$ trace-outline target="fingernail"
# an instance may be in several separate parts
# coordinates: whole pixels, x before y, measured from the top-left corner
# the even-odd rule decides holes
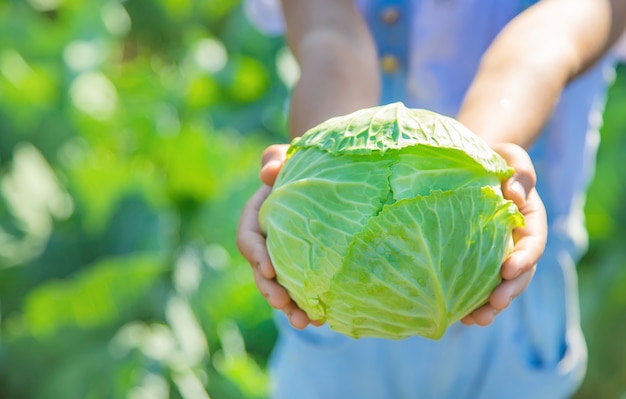
[[[509,190],[516,193],[517,194],[522,198],[525,203],[526,199],[526,191],[523,186],[519,181],[512,179],[509,182],[508,187],[509,185]]]
[[[263,170],[269,168],[275,168],[280,166],[281,162],[278,160],[270,160],[262,166],[261,170]]]

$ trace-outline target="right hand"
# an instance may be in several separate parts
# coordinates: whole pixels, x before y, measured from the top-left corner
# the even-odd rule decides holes
[[[276,274],[266,247],[266,239],[261,230],[259,223],[259,211],[263,203],[270,193],[277,176],[285,160],[288,145],[272,145],[265,150],[262,157],[262,165],[260,173],[260,178],[263,183],[262,187],[249,199],[243,210],[237,233],[237,245],[241,253],[251,265],[256,286],[272,307],[285,313],[294,328],[303,329],[310,324],[320,325],[320,323],[310,320],[306,314],[290,297],[286,289],[276,281]]]
[[[514,202],[524,217],[525,226],[516,228],[513,232],[514,248],[504,261],[501,268],[502,281],[491,294],[488,302],[465,317],[460,321],[466,325],[476,325],[485,326],[491,324],[499,313],[508,308],[514,298],[518,297],[528,286],[535,273],[536,266],[545,249],[547,237],[547,223],[545,207],[536,189],[536,174],[531,158],[523,148],[510,143],[502,143],[491,146],[515,170],[515,174],[502,184],[502,191],[505,198]]]

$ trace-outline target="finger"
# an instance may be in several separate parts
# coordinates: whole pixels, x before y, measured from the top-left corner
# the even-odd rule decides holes
[[[288,145],[276,144],[268,147],[263,153],[261,163],[262,165],[259,177],[263,183],[272,187],[284,162],[286,158],[286,152],[289,147]]]
[[[281,309],[287,316],[291,325],[295,328],[301,330],[305,328],[312,323],[311,321],[304,311],[299,308],[295,303],[296,302],[292,302],[285,307],[286,308]]]
[[[473,312],[461,319],[461,323],[467,326],[478,325],[482,326],[486,326],[492,323],[495,319],[495,316],[500,312],[495,309],[488,303],[474,310]]]
[[[283,161],[274,159],[267,162],[261,169],[259,175],[260,180],[266,185],[273,186],[283,165]]]
[[[505,181],[502,185],[502,192],[504,197],[509,200],[512,200],[519,209],[523,208],[526,204],[527,196],[531,189],[525,188],[523,184],[513,176]]]
[[[265,238],[262,234],[258,219],[259,211],[260,207],[271,191],[270,186],[262,186],[251,198],[244,207],[238,228],[236,244],[241,254],[247,259],[251,266],[259,269],[265,278],[270,279],[275,278],[275,272],[267,252]]]
[[[507,281],[503,281],[491,294],[488,303],[476,309],[471,313],[460,320],[465,325],[472,325],[476,324],[481,326],[485,326],[491,324],[499,313],[509,307],[513,300],[521,294],[528,286],[535,272],[536,268],[534,266],[531,270],[513,280]]]
[[[261,158],[261,166],[265,165],[269,162],[273,160],[277,160],[281,162],[285,160],[287,151],[290,145],[284,144],[275,144],[267,147],[264,151]]]
[[[274,280],[267,280],[259,273],[255,273],[255,282],[259,290],[273,308],[280,310],[287,315],[290,323],[294,328],[302,329],[311,324],[318,326],[322,325],[324,323],[317,321],[312,321],[307,315],[290,297],[286,289],[279,284]]]
[[[499,312],[492,305],[488,303],[475,310],[472,314],[473,320],[475,324],[481,326],[485,326],[490,325],[494,321],[496,316]]]
[[[536,186],[536,175],[532,160],[527,152],[520,146],[510,143],[500,143],[493,145],[493,148],[505,161],[508,165],[514,169],[514,175],[509,179],[520,184],[524,189],[524,193],[528,193]]]
[[[465,325],[468,326],[475,324],[475,319],[474,321],[473,313],[470,313],[470,314],[461,319],[460,322]]]
[[[276,309],[284,312],[288,316],[290,323],[294,328],[301,329],[305,328],[309,323],[318,326],[323,323],[311,321],[303,310],[301,310],[298,306],[290,297],[286,289],[279,284],[276,280],[266,278],[258,267],[253,266],[253,274],[255,283],[259,291],[266,299],[271,306]]]
[[[504,197],[513,201],[521,210],[526,204],[527,198],[530,192],[534,190],[536,183],[536,175],[532,161],[529,155],[522,147],[509,143],[502,143],[494,145],[494,150],[500,154],[508,165],[514,169],[514,173],[512,177],[503,182],[502,189]]]
[[[282,309],[289,305],[292,301],[286,289],[279,284],[276,280],[265,278],[262,273],[258,268],[253,268],[253,275],[255,283],[259,291],[266,299],[271,306],[276,309]]]
[[[526,289],[533,277],[536,270],[536,266],[534,266],[529,270],[513,280],[503,280],[501,284],[491,293],[489,300],[489,304],[498,311],[501,311],[507,308],[513,300],[517,297]]]
[[[521,209],[525,219],[525,226],[515,229],[513,234],[515,245],[513,251],[502,264],[501,273],[502,278],[506,280],[514,279],[534,267],[538,262],[544,251],[547,238],[547,220],[545,208],[536,190],[532,190],[529,195],[525,207]]]

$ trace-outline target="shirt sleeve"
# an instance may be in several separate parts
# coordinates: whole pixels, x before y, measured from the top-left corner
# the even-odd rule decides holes
[[[285,28],[281,4],[280,0],[245,0],[244,5],[244,12],[249,21],[261,32],[269,36],[275,36],[283,34]]]

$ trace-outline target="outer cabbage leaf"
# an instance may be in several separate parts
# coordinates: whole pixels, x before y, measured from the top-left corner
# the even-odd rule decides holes
[[[299,149],[314,147],[333,154],[359,154],[384,153],[390,150],[399,150],[403,148],[423,145],[461,150],[481,164],[487,172],[499,175],[510,175],[512,171],[501,157],[494,152],[485,142],[456,120],[427,110],[406,108],[401,102],[387,105],[363,109],[344,116],[332,118],[307,131],[302,137],[294,139],[288,153],[290,155]]]
[[[260,224],[267,237],[267,247],[280,283],[284,286],[299,306],[305,310],[312,319],[325,320],[324,302],[333,276],[341,264],[354,235],[359,232],[371,217],[379,212],[389,193],[389,177],[391,160],[384,160],[380,156],[368,157],[337,157],[314,148],[297,152],[289,161],[290,167],[283,169],[269,200],[265,202],[260,211]]]
[[[390,186],[395,200],[415,197],[419,195],[427,195],[433,190],[447,191],[470,186],[478,187],[489,186],[499,192],[501,181],[509,175],[503,173],[499,175],[487,172],[483,166],[465,152],[455,149],[422,145],[415,147],[410,147],[400,150],[397,156],[398,160],[392,166],[392,173],[390,179]]]
[[[522,216],[512,202],[505,200],[490,188],[470,187],[447,192],[435,191],[428,195],[399,201],[391,205],[385,205],[380,214],[370,219],[362,231],[355,236],[342,266],[333,279],[328,300],[327,321],[332,328],[352,337],[371,336],[399,339],[417,334],[434,339],[440,338],[449,324],[454,323],[487,300],[490,293],[500,281],[500,266],[511,240],[510,230],[523,224]]]

